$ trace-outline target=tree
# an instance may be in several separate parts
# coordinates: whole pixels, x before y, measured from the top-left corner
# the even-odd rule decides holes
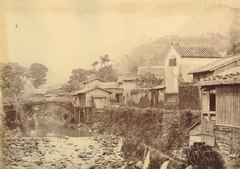
[[[1,64],[0,71],[0,86],[4,97],[13,97],[14,95],[18,95],[24,88],[24,84],[23,77],[28,77],[28,69],[16,63],[10,63],[2,65]]]
[[[37,88],[42,85],[45,84],[47,79],[46,78],[46,74],[47,76],[48,69],[45,65],[38,63],[33,63],[31,66],[29,72],[30,70],[30,77],[32,78],[32,82],[34,87]]]
[[[229,50],[227,50],[227,55],[235,54],[239,54],[240,52],[240,42],[236,43],[235,42]]]
[[[93,70],[96,70],[96,66],[98,65],[98,61],[94,61],[92,64],[93,68]]]
[[[103,64],[106,68],[107,64],[111,61],[109,58],[108,54],[107,54],[103,56],[100,56],[101,67]]]
[[[141,88],[150,88],[160,85],[162,83],[163,79],[159,78],[157,78],[154,74],[148,73],[144,75],[139,75],[141,76],[137,77],[136,82],[137,86]]]
[[[113,81],[117,80],[118,76],[118,75],[117,71],[112,68],[112,65],[110,65],[100,68],[96,74],[96,76],[106,81]]]
[[[69,78],[69,80],[66,84],[65,83],[62,87],[63,90],[67,92],[70,92],[75,91],[81,89],[81,83],[86,80],[87,80],[88,76],[95,74],[96,72],[92,70],[87,70],[79,68],[77,69],[73,69]]]

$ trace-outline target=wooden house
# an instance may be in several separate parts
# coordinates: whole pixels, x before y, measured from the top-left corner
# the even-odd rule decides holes
[[[233,69],[239,69],[240,71],[240,55],[236,55],[234,56],[230,56],[221,58],[213,62],[199,68],[189,73],[193,75],[193,81],[196,82],[203,80],[205,78],[209,78],[209,77],[224,73],[227,74],[232,73],[230,72],[235,70]]]
[[[110,98],[111,92],[105,89],[99,87],[95,87],[93,88],[89,88],[83,89],[74,93],[73,95],[74,97],[73,103],[74,107],[92,107],[97,109],[101,109],[105,107],[110,105]]]
[[[132,75],[127,75],[123,76],[119,76],[118,81],[117,80],[119,88],[122,88],[123,90],[123,100],[124,104],[127,104],[130,99],[131,92],[132,90],[137,88],[136,81],[136,76]]]
[[[202,98],[202,118],[207,120],[210,121],[214,121],[215,125],[224,126],[236,127],[239,128],[240,126],[240,70],[238,70],[238,72],[221,76],[221,75],[214,76],[205,80],[205,81],[200,82],[202,95],[201,100]]]
[[[165,85],[160,85],[156,86],[152,88],[149,89],[150,93],[151,101],[151,106],[155,106],[162,105],[164,103],[165,99],[165,87],[166,89]]]
[[[165,62],[164,60],[165,71],[165,75],[166,97],[166,101],[169,102],[178,102],[179,83],[183,82],[191,82],[192,80],[192,76],[188,74],[190,72],[196,69],[221,58],[221,56],[219,52],[215,50],[212,46],[206,45],[187,44],[176,43],[172,43],[172,45],[171,45],[166,53]]]
[[[106,90],[111,92],[110,100],[111,104],[115,104],[114,105],[118,104],[122,104],[123,102],[123,89],[121,88],[119,88],[118,82],[106,82],[102,83],[100,84],[102,85],[98,86]]]

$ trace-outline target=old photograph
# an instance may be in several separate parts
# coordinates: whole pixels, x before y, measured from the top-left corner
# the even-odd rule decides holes
[[[0,0],[0,169],[240,169],[240,0],[235,0]]]

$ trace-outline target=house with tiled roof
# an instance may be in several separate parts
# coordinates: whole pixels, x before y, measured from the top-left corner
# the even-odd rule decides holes
[[[239,138],[240,126],[240,70],[235,69],[235,72],[232,71],[230,74],[219,74],[203,80],[198,83],[201,87],[202,111],[202,121],[206,120],[213,123],[215,131],[216,143],[219,148],[221,154],[228,157],[230,153],[235,152],[240,150],[239,148],[240,144],[238,142]],[[227,138],[226,134],[227,132]]]
[[[88,79],[87,80],[82,82],[84,86],[84,88],[92,88],[97,86],[100,85],[100,84],[105,82],[105,81],[99,78],[95,77],[92,77]]]
[[[101,109],[109,105],[110,105],[110,94],[113,93],[105,89],[98,87],[93,87],[91,88],[85,88],[81,90],[74,92],[73,95],[74,98],[73,103],[74,107],[93,107],[97,109]]]
[[[202,44],[176,43],[172,43],[167,52],[166,53],[165,62],[164,60],[165,72],[166,97],[168,95],[170,96],[165,99],[170,98],[166,101],[171,102],[177,102],[179,89],[179,84],[182,82],[191,82],[193,79],[192,75],[187,74],[194,70],[219,59],[222,57],[221,55],[213,46],[209,45]]]
[[[230,74],[235,71],[240,70],[240,55],[234,55],[236,56],[223,57],[213,62],[203,66],[188,73],[193,75],[193,81],[195,82],[203,80],[204,78],[208,78],[217,75]]]
[[[123,102],[123,92],[124,92],[123,88],[120,88],[118,84],[118,82],[103,82],[105,83],[101,83],[99,86],[102,88],[111,92],[111,96],[110,99],[111,103],[116,105],[117,104],[122,104]]]
[[[135,75],[131,74],[124,74],[126,75],[119,76],[117,81],[118,83],[119,88],[122,88],[123,90],[123,101],[125,105],[127,104],[130,99],[131,92],[132,90],[137,88],[136,82],[136,78],[137,78]]]

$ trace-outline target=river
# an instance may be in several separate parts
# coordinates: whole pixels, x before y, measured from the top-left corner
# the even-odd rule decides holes
[[[122,139],[112,135],[99,135],[93,132],[89,132],[86,128],[84,130],[80,129],[75,129],[67,127],[62,123],[40,117],[34,117],[26,120],[25,126],[26,128],[24,135],[20,136],[18,132],[9,131],[7,137],[6,136],[5,155],[6,165],[8,169],[65,169],[107,169],[116,168],[123,169],[126,165],[126,161],[123,157],[121,150],[122,143]]]

